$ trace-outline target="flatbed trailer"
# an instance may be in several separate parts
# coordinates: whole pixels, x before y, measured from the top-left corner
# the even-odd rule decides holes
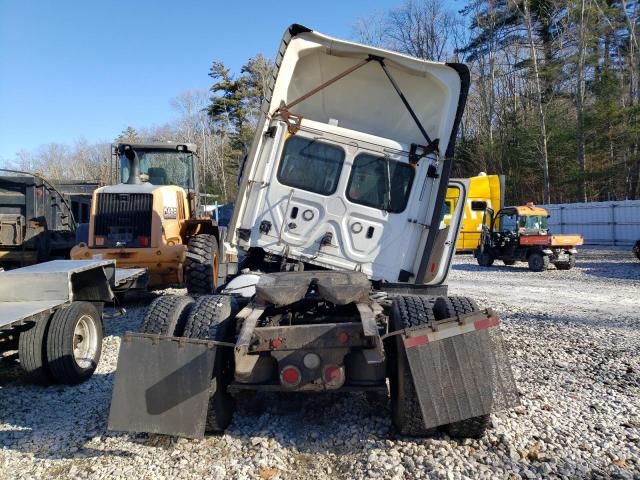
[[[104,305],[114,300],[116,293],[136,282],[143,282],[146,274],[145,269],[116,269],[114,260],[56,260],[0,273],[0,354],[16,350],[22,367],[35,383],[45,384],[52,383],[74,384],[83,382],[93,374],[100,358],[102,338],[102,321]]]

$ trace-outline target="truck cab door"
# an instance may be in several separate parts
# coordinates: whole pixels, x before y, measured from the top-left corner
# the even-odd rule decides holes
[[[442,218],[438,227],[439,231],[433,248],[430,254],[427,272],[422,282],[420,282],[426,285],[436,285],[444,283],[449,272],[453,256],[455,251],[464,213],[464,209],[467,199],[468,193],[469,181],[460,179],[450,180],[448,187],[450,192],[454,190],[458,192],[458,198],[449,214],[451,214],[450,221],[445,224],[444,215],[441,215]],[[442,213],[446,212],[444,207]]]
[[[494,218],[494,210],[488,206],[484,211],[480,239],[478,247],[480,252],[484,252],[485,246],[488,247],[491,245],[491,233],[493,228]]]

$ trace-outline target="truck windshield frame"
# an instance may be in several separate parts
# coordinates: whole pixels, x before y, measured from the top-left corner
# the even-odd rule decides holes
[[[135,150],[140,163],[140,174],[148,177],[147,182],[157,186],[170,185],[175,185],[187,190],[194,190],[194,177],[193,172],[194,166],[193,153],[189,152],[166,150]],[[125,157],[120,155],[120,181],[125,184],[129,177],[129,163]]]
[[[519,217],[518,225],[520,229],[531,230],[548,230],[548,220],[547,216],[541,215],[524,215]]]

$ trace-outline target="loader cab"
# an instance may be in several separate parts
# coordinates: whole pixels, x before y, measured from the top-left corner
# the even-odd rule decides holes
[[[155,186],[163,186],[172,185],[180,187],[187,191],[196,191],[196,170],[197,166],[194,158],[195,146],[188,144],[153,144],[143,145],[119,144],[114,146],[114,155],[119,166],[119,177],[120,183],[129,184],[149,183]]]
[[[480,245],[480,250],[489,247],[499,250],[502,255],[509,254],[515,256],[515,249],[520,247],[523,242],[527,243],[526,237],[536,238],[548,235],[548,213],[543,209],[528,203],[526,206],[506,207],[501,209],[495,214],[491,208],[487,208],[484,215]]]
[[[502,208],[492,220],[491,228],[492,232],[504,235],[526,236],[533,235],[546,235],[548,232],[548,215],[547,211],[539,207],[529,204],[524,206]]]

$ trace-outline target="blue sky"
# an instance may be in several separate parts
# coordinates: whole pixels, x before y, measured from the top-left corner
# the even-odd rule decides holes
[[[248,58],[260,52],[273,57],[284,29],[291,23],[300,23],[333,36],[351,39],[353,22],[360,17],[401,4],[401,0],[336,0],[285,2],[253,1],[157,0],[93,0],[0,0],[0,162],[13,160],[16,152],[22,149],[31,150],[51,142],[71,144],[82,136],[91,142],[110,141],[129,124],[137,128],[164,124],[177,116],[169,104],[170,99],[189,89],[208,88],[211,83],[207,74],[212,60],[221,60],[235,72]]]

